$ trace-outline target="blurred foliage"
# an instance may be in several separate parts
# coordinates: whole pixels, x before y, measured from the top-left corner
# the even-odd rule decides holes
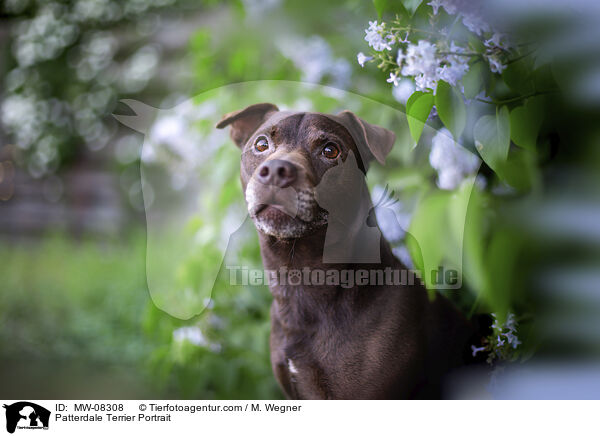
[[[66,2],[5,2],[2,19],[12,27],[4,79],[3,122],[21,149],[22,164],[36,177],[65,168],[84,143],[94,150],[115,141],[117,163],[138,169],[141,148],[139,135],[113,136],[115,127],[106,118],[122,95],[174,106],[178,131],[191,135],[184,148],[175,142],[185,136],[171,133],[144,139],[166,147],[183,163],[194,163],[189,184],[210,179],[209,188],[196,198],[203,210],[176,229],[196,244],[173,272],[178,286],[191,292],[179,294],[178,307],[202,314],[183,321],[157,309],[165,303],[147,295],[145,238],[136,234],[122,241],[71,241],[67,235],[50,236],[42,244],[0,245],[0,349],[6,363],[33,360],[60,364],[76,359],[86,364],[113,365],[126,362],[139,370],[136,375],[156,396],[195,398],[277,398],[281,396],[271,372],[268,347],[270,295],[266,287],[230,286],[224,274],[214,283],[208,271],[221,259],[231,229],[231,211],[244,203],[239,180],[239,150],[213,125],[222,114],[268,98],[283,108],[329,112],[351,109],[368,121],[394,129],[398,138],[385,166],[373,165],[366,180],[375,196],[387,184],[398,198],[391,224],[378,214],[379,223],[401,260],[426,272],[441,266],[462,267],[463,289],[446,293],[467,314],[495,312],[501,325],[512,311],[510,334],[516,332],[522,344],[514,355],[507,345],[502,358],[527,357],[540,349],[540,337],[529,322],[545,301],[536,287],[539,272],[557,265],[573,265],[585,258],[577,244],[588,244],[587,233],[597,230],[586,215],[589,198],[597,194],[598,132],[595,109],[577,105],[563,92],[574,81],[564,56],[550,67],[537,65],[525,49],[486,51],[484,43],[458,22],[464,45],[475,51],[461,84],[438,81],[436,96],[430,87],[415,92],[415,85],[387,76],[398,69],[396,50],[374,59],[385,65],[379,69],[358,66],[355,55],[367,47],[364,39],[369,20],[377,17],[400,27],[403,19],[429,27],[433,11],[426,1],[387,2],[245,1],[221,4],[211,1],[192,8],[191,2],[87,1],[69,9]],[[203,21],[190,35],[183,51],[163,59],[157,23],[174,13],[174,27],[198,9]],[[176,165],[167,169],[176,179],[142,183],[146,203],[176,194],[189,167]],[[261,266],[255,232],[248,232],[236,252],[240,264]],[[83,6],[96,3],[119,13],[106,19]],[[587,169],[579,183],[566,183],[575,166]],[[191,100],[192,111],[176,112],[191,92],[197,96]],[[197,153],[196,144],[206,139],[211,153]],[[310,88],[295,81],[327,85]],[[136,60],[146,66],[134,75]],[[498,71],[498,62],[506,62],[506,69]],[[551,95],[533,95],[551,89]]]
[[[106,1],[88,0],[64,1],[8,0],[2,4],[0,20],[8,35],[3,56],[4,93],[1,108],[2,123],[17,147],[16,159],[35,178],[51,174],[84,152],[84,146],[93,151],[100,150],[115,139],[117,125],[110,115],[121,96],[163,97],[175,89],[185,88],[188,78],[177,71],[185,71],[177,59],[181,51],[164,37],[161,32],[176,34],[181,31],[182,16],[193,7],[196,12],[199,4],[188,0],[148,0]],[[173,65],[173,72],[161,67],[168,58]],[[164,81],[159,78],[166,74],[178,74],[170,81]],[[208,9],[218,2],[207,0],[200,6]]]

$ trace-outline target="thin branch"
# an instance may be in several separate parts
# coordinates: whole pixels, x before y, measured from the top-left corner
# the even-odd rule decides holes
[[[483,55],[479,53],[462,53],[449,51],[447,52],[439,52],[439,54],[444,55],[452,55],[468,57],[483,57]]]
[[[535,54],[535,50],[534,50],[527,53],[517,57],[509,60],[505,63],[507,65],[516,62],[533,54],[534,52]]]
[[[544,95],[552,94],[558,91],[544,91],[542,92],[537,92],[522,96],[519,96],[508,99],[502,100],[486,100],[477,98],[474,100],[489,104],[500,105],[514,102],[537,96]]]

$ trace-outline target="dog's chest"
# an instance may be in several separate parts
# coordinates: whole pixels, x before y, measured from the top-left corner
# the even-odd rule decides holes
[[[350,361],[351,346],[348,341],[341,341],[341,336],[338,329],[321,321],[318,317],[310,316],[310,322],[304,323],[280,318],[281,313],[288,313],[279,309],[272,319],[271,344],[271,352],[277,379],[289,398],[316,399],[332,398],[337,386],[341,384],[340,376],[351,379],[353,375],[347,372],[343,374],[336,369],[344,366],[344,361]]]

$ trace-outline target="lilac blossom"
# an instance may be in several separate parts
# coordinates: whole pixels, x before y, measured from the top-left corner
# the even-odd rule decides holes
[[[392,50],[391,44],[392,40],[392,35],[383,35],[384,31],[384,24],[378,24],[377,21],[369,21],[369,28],[365,31],[366,35],[364,39],[375,51]]]

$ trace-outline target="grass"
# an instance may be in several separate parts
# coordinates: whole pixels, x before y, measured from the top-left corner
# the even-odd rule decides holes
[[[121,241],[75,241],[62,235],[53,235],[35,243],[1,243],[0,249],[0,392],[5,397],[57,398],[233,398],[280,398],[279,393],[271,373],[268,355],[268,317],[269,297],[266,289],[233,289],[223,285],[215,298],[215,308],[192,320],[182,321],[169,316],[154,306],[147,291],[145,268],[145,235],[137,232]],[[184,342],[173,341],[172,330],[185,325],[201,326],[205,335],[222,345],[218,352]]]

